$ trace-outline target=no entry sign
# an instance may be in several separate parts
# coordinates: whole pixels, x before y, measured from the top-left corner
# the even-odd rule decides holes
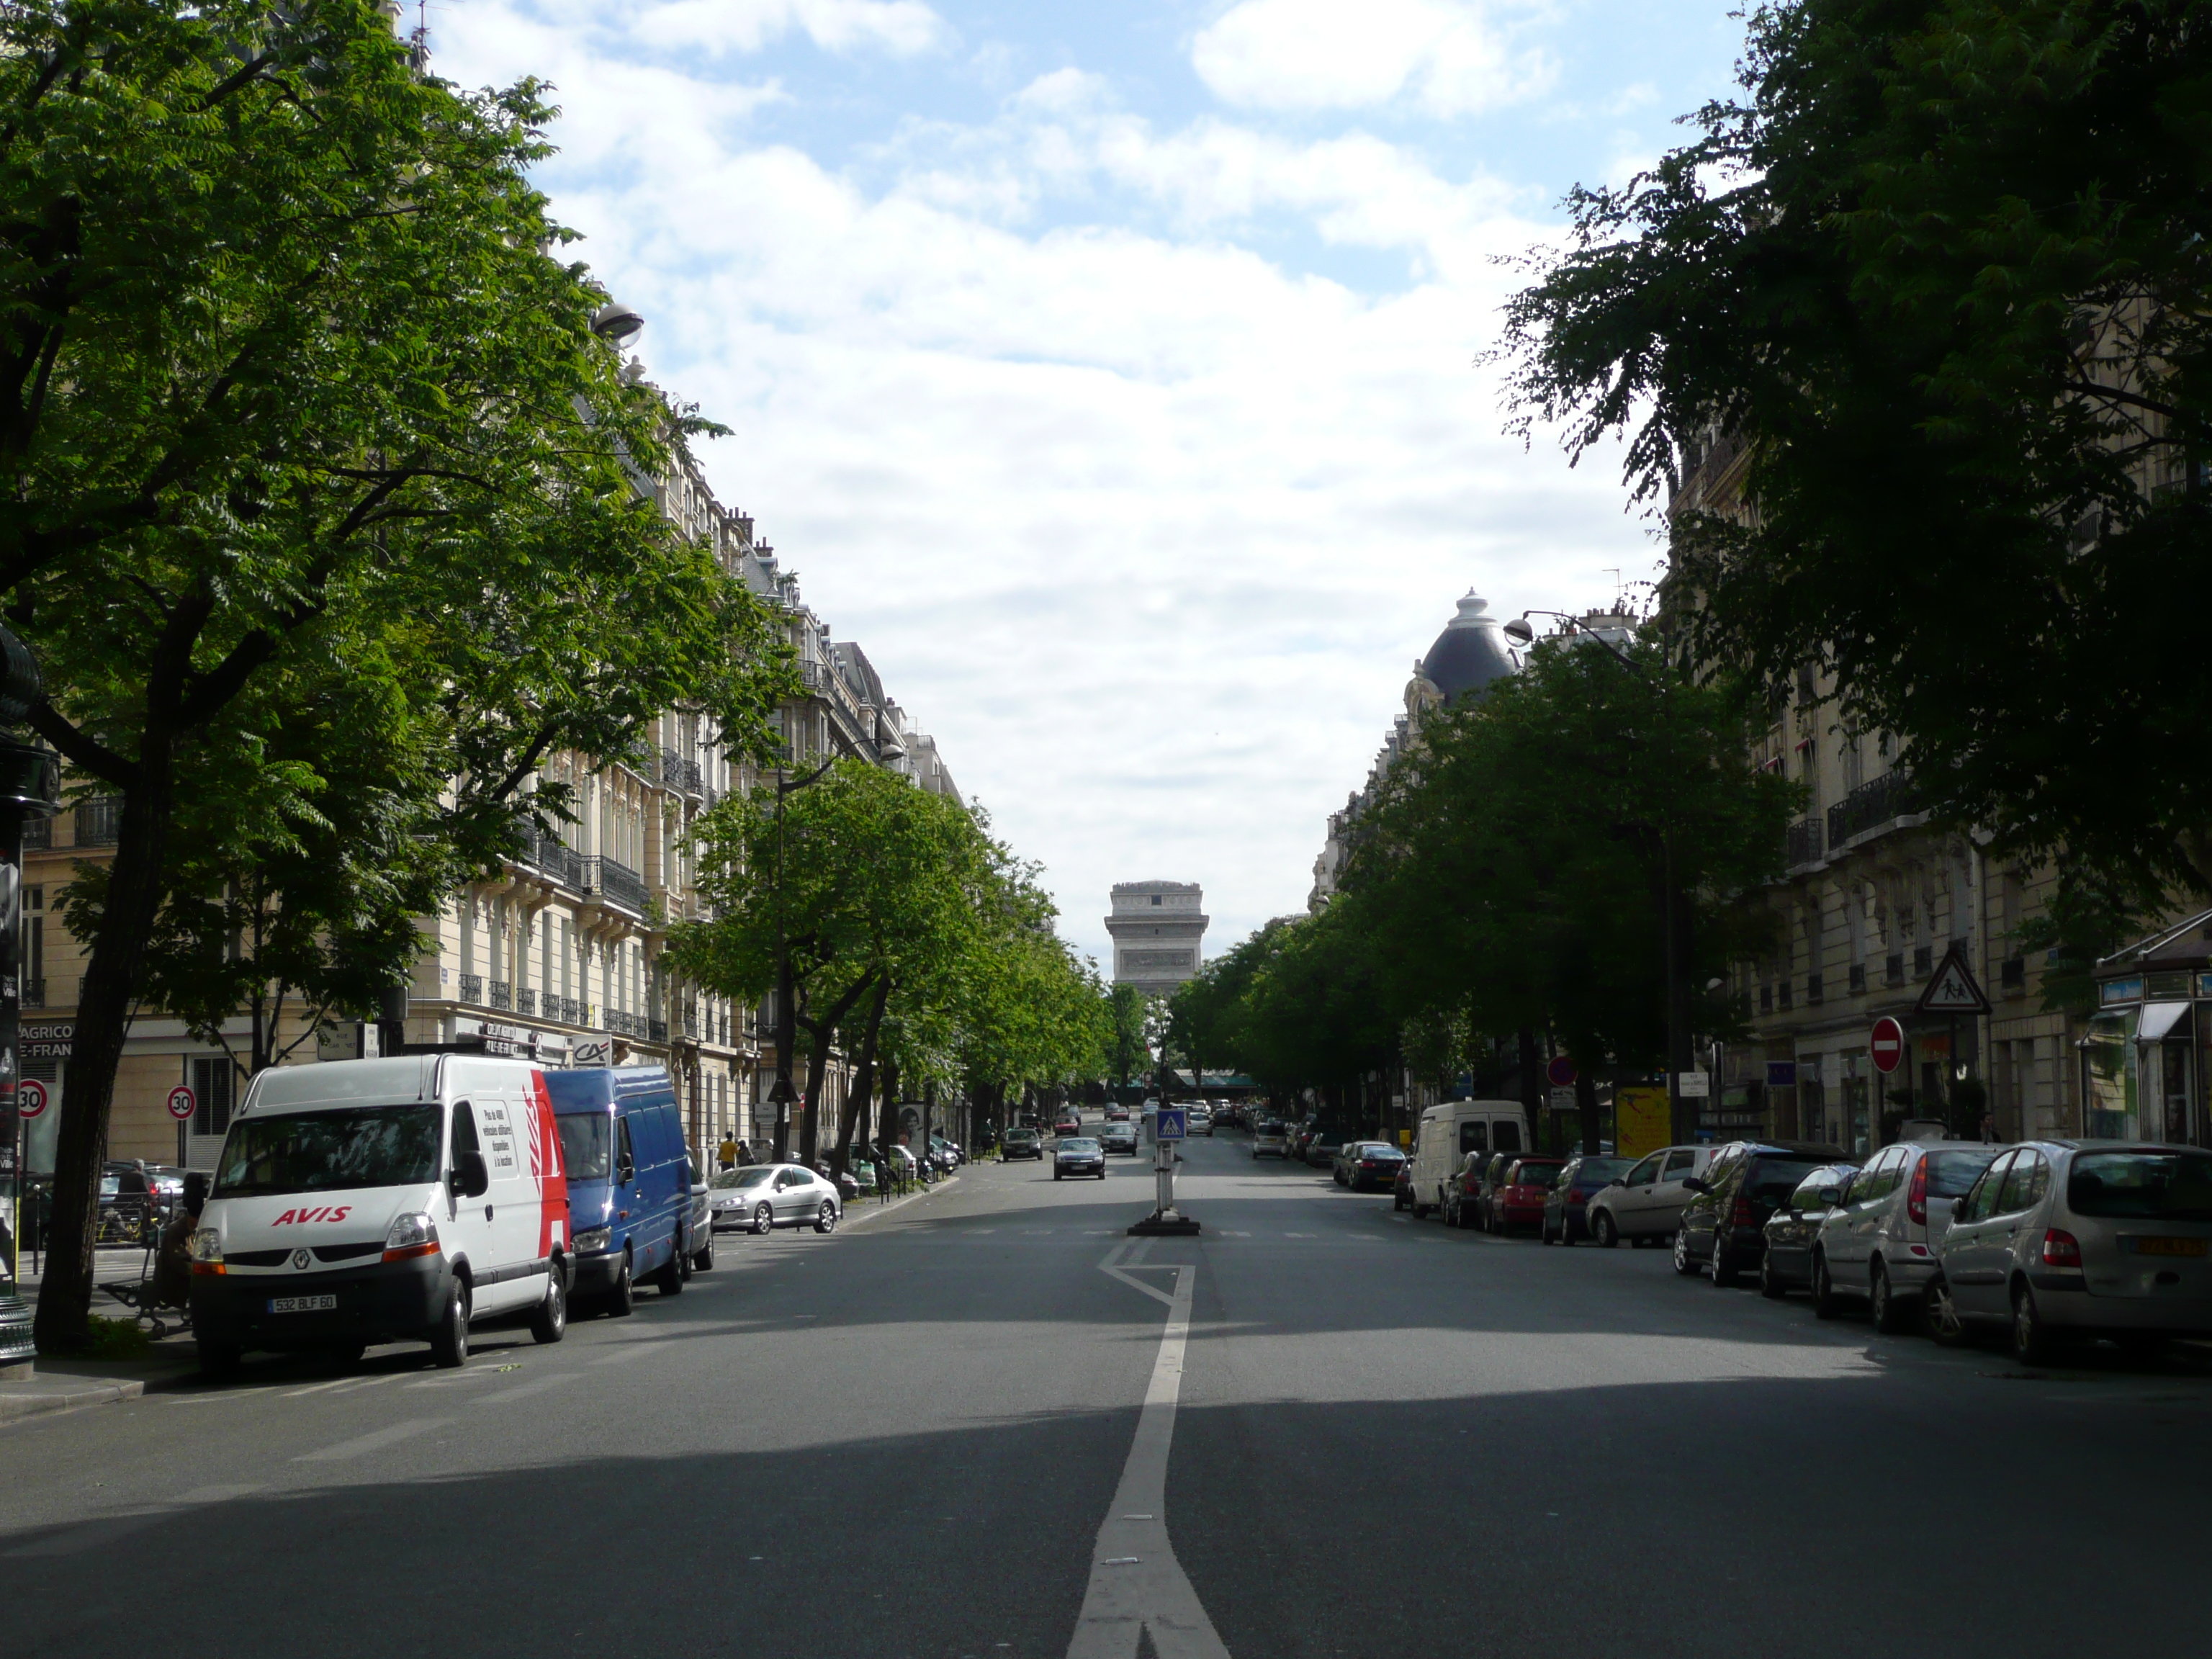
[[[17,1086],[17,1109],[20,1116],[26,1119],[37,1118],[47,1109],[48,1097],[44,1083],[37,1079],[24,1079]]]
[[[197,1104],[194,1091],[188,1086],[179,1085],[170,1091],[167,1103],[168,1112],[175,1119],[181,1121],[191,1118],[194,1115]]]
[[[1874,1065],[1879,1072],[1887,1074],[1897,1070],[1904,1058],[1905,1034],[1900,1024],[1895,1018],[1886,1016],[1876,1020],[1872,1029],[1869,1045]]]

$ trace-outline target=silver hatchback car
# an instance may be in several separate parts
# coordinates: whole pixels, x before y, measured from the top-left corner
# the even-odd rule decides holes
[[[1836,1316],[1839,1297],[1864,1297],[1876,1328],[1888,1334],[1905,1329],[1936,1270],[1936,1253],[1952,1218],[1953,1200],[1965,1194],[1984,1169],[2008,1148],[1979,1143],[1906,1141],[1887,1146],[1851,1177],[1822,1217],[1812,1245],[1810,1275],[1814,1310],[1822,1319]]]
[[[1948,1346],[1965,1342],[1977,1325],[2003,1325],[2020,1364],[2043,1364],[2065,1335],[2105,1336],[2146,1346],[2171,1336],[2212,1334],[2212,1152],[2185,1146],[2120,1141],[2072,1140],[2026,1143],[2002,1154],[1959,1200],[1939,1249],[1938,1272],[1925,1292],[1930,1334]]]

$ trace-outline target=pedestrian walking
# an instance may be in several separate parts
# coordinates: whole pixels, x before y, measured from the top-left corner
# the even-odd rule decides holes
[[[732,1138],[726,1134],[718,1150],[718,1161],[720,1168],[726,1171],[736,1166],[740,1151],[739,1144]]]

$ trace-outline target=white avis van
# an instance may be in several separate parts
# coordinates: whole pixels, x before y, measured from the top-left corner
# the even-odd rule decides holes
[[[191,1242],[192,1315],[202,1368],[214,1376],[234,1370],[242,1350],[319,1348],[356,1358],[372,1342],[427,1339],[441,1366],[465,1364],[471,1320],[528,1311],[538,1341],[556,1342],[564,1334],[570,1273],[568,1199],[558,1135],[541,1071],[529,1062],[445,1054],[285,1066],[260,1073],[231,1121],[207,1206]]]

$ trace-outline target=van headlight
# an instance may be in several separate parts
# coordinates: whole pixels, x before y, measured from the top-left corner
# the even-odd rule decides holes
[[[191,1235],[188,1243],[189,1258],[196,1263],[219,1264],[224,1261],[221,1233],[217,1229],[204,1227],[194,1231]]]
[[[575,1233],[571,1243],[578,1254],[603,1251],[608,1248],[611,1238],[611,1227],[604,1226]]]
[[[395,1217],[388,1230],[382,1260],[390,1261],[437,1254],[441,1246],[434,1224],[428,1212],[405,1212]]]

